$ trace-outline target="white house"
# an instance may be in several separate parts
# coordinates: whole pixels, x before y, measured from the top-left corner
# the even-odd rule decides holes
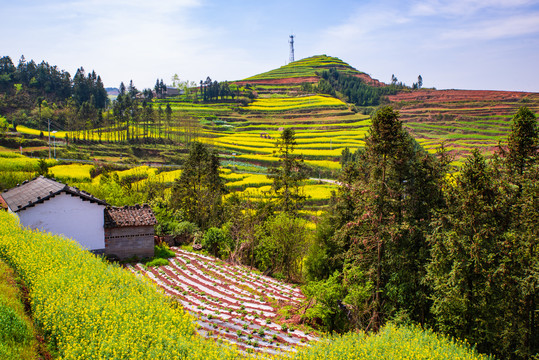
[[[34,229],[39,229],[74,239],[83,247],[95,253],[105,253],[104,211],[107,205],[105,201],[96,198],[90,194],[73,187],[40,176],[4,192],[0,196],[0,203],[4,203],[8,210],[16,214],[19,218],[22,225]]]

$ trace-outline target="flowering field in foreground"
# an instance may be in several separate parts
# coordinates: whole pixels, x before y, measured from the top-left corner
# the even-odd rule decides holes
[[[295,354],[291,359],[295,360],[318,359],[336,360],[347,359],[354,359],[377,360],[384,359],[391,360],[395,359],[436,360],[482,360],[493,359],[489,356],[479,354],[472,350],[468,343],[451,340],[434,332],[415,327],[400,327],[390,324],[382,328],[378,334],[368,336],[361,332],[357,333],[350,333],[340,337],[325,339]]]
[[[269,354],[279,354],[285,351],[295,351],[296,347],[305,345],[317,338],[312,334],[308,334],[288,326],[278,319],[277,310],[287,305],[293,309],[298,307],[305,298],[297,287],[253,272],[246,267],[230,265],[212,257],[186,251],[176,248],[172,248],[176,253],[176,257],[170,260],[170,265],[157,268],[146,268],[141,264],[128,267],[135,273],[144,275],[157,283],[165,292],[179,301],[183,307],[196,317],[201,335],[235,344],[239,348],[246,351],[257,351]]]
[[[0,254],[17,272],[28,287],[34,321],[44,332],[48,340],[57,347],[58,355],[63,359],[218,359],[237,358],[238,354],[234,348],[221,346],[204,339],[196,334],[192,317],[179,307],[172,306],[169,300],[148,280],[134,276],[124,269],[105,263],[99,258],[81,249],[74,241],[44,233],[20,228],[15,218],[6,212],[0,212]]]

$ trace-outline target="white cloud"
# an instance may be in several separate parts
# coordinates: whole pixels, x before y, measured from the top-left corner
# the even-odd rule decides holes
[[[446,40],[493,40],[539,33],[539,13],[533,13],[522,15],[485,21],[467,26],[459,29],[451,30],[444,32],[441,37]]]
[[[413,3],[409,11],[409,16],[427,16],[438,15],[444,17],[468,16],[473,15],[481,11],[491,9],[503,10],[505,9],[518,8],[539,3],[537,0],[420,0]]]

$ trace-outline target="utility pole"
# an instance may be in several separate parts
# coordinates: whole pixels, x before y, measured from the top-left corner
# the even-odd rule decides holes
[[[289,39],[290,48],[289,63],[294,62],[294,35],[290,35],[290,41]]]
[[[50,136],[50,117],[48,120],[48,139],[49,155],[49,159],[51,159],[51,148],[50,139],[51,141]]]
[[[57,131],[55,131],[57,130],[53,131],[54,141],[53,139],[54,147],[54,159],[56,159],[56,140],[55,136]]]

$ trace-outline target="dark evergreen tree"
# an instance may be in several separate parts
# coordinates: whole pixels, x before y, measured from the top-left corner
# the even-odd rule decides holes
[[[512,130],[508,138],[508,150],[507,157],[512,170],[520,175],[522,175],[526,167],[534,163],[538,156],[537,152],[539,148],[539,129],[535,114],[526,107],[521,107],[513,118]]]
[[[278,200],[282,211],[293,214],[297,213],[306,197],[303,192],[303,181],[307,178],[303,159],[301,155],[294,154],[294,149],[296,145],[295,134],[294,130],[290,128],[285,128],[276,143],[277,150],[273,152],[279,159],[279,167],[268,168],[269,173],[268,177],[273,180],[272,188]]]
[[[225,192],[224,182],[219,173],[219,169],[220,163],[217,151],[209,149],[205,144],[197,142],[192,142],[189,150],[189,154],[182,168],[181,176],[175,182],[171,199],[171,206],[180,211],[184,219],[194,223],[202,229],[206,229],[212,226],[217,226],[221,223],[222,201],[222,197]]]

